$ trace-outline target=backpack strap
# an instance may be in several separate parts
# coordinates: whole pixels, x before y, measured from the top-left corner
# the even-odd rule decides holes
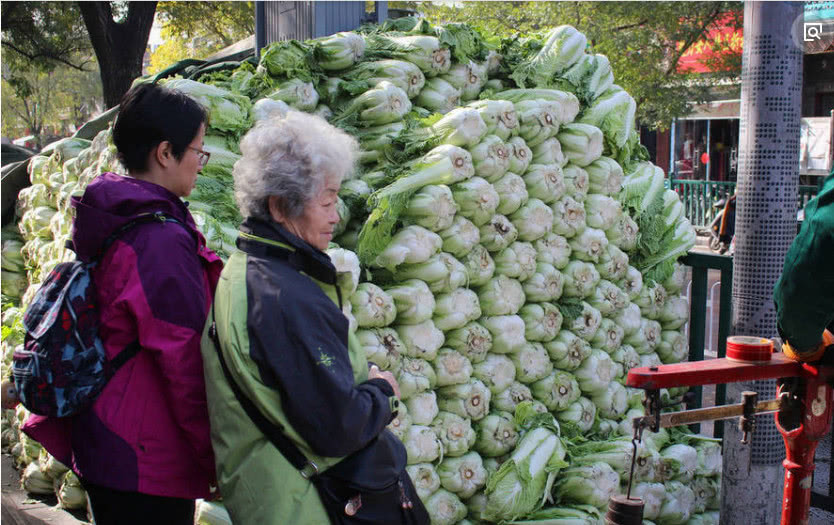
[[[111,360],[106,361],[107,366],[107,370],[106,372],[108,380],[113,377],[118,370],[131,359],[138,354],[141,349],[140,341],[136,339],[122,350]]]
[[[119,237],[129,230],[136,226],[154,222],[158,222],[163,224],[169,222],[178,224],[188,231],[198,243],[198,238],[193,231],[180,221],[171,216],[159,211],[137,215],[131,220],[114,231],[104,242],[98,254],[94,260],[95,265],[102,259],[109,248]],[[138,338],[122,350],[111,360],[107,360],[107,375],[108,379],[113,377],[118,370],[131,359],[138,354],[141,349],[140,342]]]
[[[160,211],[147,213],[137,215],[131,220],[117,229],[109,236],[105,239],[99,252],[95,259],[97,261],[101,259],[112,244],[127,231],[139,225],[155,222],[163,224],[168,222],[178,224],[188,231],[190,235],[194,238],[195,242],[199,242],[197,236],[193,230],[189,228],[179,220],[171,216]]]

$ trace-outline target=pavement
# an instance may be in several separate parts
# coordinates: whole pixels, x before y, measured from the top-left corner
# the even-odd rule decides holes
[[[812,491],[819,494],[830,494],[832,488],[829,484],[830,477],[830,473],[832,466],[832,438],[830,434],[821,440],[816,451],[815,458],[815,465],[813,486]],[[809,520],[809,525],[829,525],[834,524],[834,513],[817,508],[811,506]]]
[[[80,510],[67,510],[61,508],[55,495],[38,495],[30,494],[21,488],[20,472],[13,467],[14,463],[10,454],[3,453],[1,457],[2,461],[0,468],[0,486],[2,486],[2,502],[0,506],[0,524],[5,525],[89,525],[92,520],[88,517],[86,509]],[[195,524],[200,513],[195,514]],[[213,510],[215,517],[219,511]],[[198,512],[200,508],[198,499]],[[209,513],[208,518],[213,514]]]
[[[2,490],[2,501],[0,505],[0,520],[3,525],[81,525],[86,523],[86,511],[67,511],[57,506],[58,501],[54,495],[44,496],[29,494],[21,488],[19,472],[13,467],[12,457],[4,452],[0,466],[0,482]]]

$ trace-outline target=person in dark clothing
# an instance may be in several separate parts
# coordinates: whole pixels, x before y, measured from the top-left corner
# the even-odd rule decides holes
[[[133,87],[123,98],[112,136],[128,177],[113,173],[101,173],[86,188],[82,198],[72,198],[76,213],[71,237],[78,260],[91,261],[101,257],[93,272],[99,315],[99,331],[109,360],[137,339],[142,349],[116,372],[89,409],[68,419],[31,415],[21,428],[56,458],[75,470],[89,496],[93,515],[98,525],[161,522],[185,525],[193,524],[196,498],[210,498],[215,475],[199,341],[223,262],[208,247],[181,197],[188,196],[209,156],[201,150],[207,117],[206,111],[194,100],[181,93],[148,83]],[[108,237],[137,216],[160,212],[177,222],[145,222],[125,231],[101,254]]]
[[[343,297],[337,285],[337,272],[326,252],[338,221],[337,195],[342,179],[353,170],[358,147],[354,139],[315,116],[293,111],[283,117],[260,121],[241,141],[242,158],[234,165],[235,193],[243,218],[237,248],[228,261],[217,288],[213,313],[221,352],[234,381],[270,424],[280,425],[294,444],[322,473],[350,455],[371,446],[377,447],[373,457],[389,471],[403,472],[407,456],[403,445],[386,427],[397,413],[399,388],[392,374],[369,365],[342,309]],[[298,471],[248,417],[224,375],[210,331],[209,321],[202,343],[213,442],[220,488],[227,509],[234,523],[321,525],[330,521],[313,483]]]
[[[803,361],[818,361],[824,356],[834,358],[834,272],[834,171],[825,180],[818,195],[805,206],[805,216],[801,229],[786,255],[783,272],[775,287],[774,296],[777,312],[777,327],[783,342],[782,351],[794,360]]]

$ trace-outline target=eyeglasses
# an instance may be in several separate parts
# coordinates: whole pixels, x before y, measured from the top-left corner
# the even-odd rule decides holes
[[[209,152],[204,151],[200,149],[189,146],[185,146],[189,149],[195,151],[198,155],[201,169],[205,167],[209,160],[211,155]]]

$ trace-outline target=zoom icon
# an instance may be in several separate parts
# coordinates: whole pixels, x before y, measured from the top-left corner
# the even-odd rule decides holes
[[[807,14],[803,13],[798,16],[791,25],[791,39],[794,45],[805,54],[825,52],[834,42],[834,19],[826,18],[813,18],[809,20]]]
[[[823,23],[803,23],[803,40],[806,42],[811,42],[821,40],[822,36]]]

